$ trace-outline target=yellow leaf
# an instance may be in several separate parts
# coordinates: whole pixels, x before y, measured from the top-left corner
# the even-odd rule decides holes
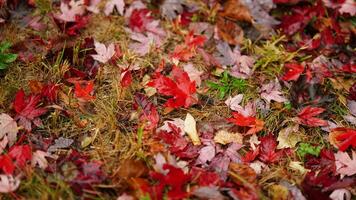
[[[221,130],[217,132],[214,138],[214,141],[217,143],[224,144],[222,145],[228,144],[233,142],[237,143],[242,144],[243,138],[243,136],[239,133],[232,133],[225,130]]]
[[[187,113],[184,123],[184,130],[188,135],[192,141],[193,144],[196,145],[200,145],[201,143],[199,137],[197,133],[196,126],[196,122],[194,118],[191,114]]]

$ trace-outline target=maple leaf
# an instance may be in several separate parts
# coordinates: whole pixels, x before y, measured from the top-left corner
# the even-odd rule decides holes
[[[12,161],[10,157],[8,156],[10,155],[4,154],[6,155],[1,155],[0,158],[0,168],[4,173],[8,174],[12,174],[15,169],[15,166]]]
[[[16,145],[18,146],[13,146],[10,150],[8,154],[10,157],[16,161],[17,166],[22,167],[24,167],[27,161],[32,159],[32,154],[31,147],[28,145]]]
[[[31,125],[32,121],[36,126],[40,126],[42,123],[40,119],[38,117],[42,115],[47,112],[47,109],[43,108],[38,108],[38,104],[41,100],[41,96],[39,95],[33,95],[25,96],[23,89],[20,89],[16,94],[13,103],[14,110],[15,110],[17,114],[14,119],[19,121],[19,125],[23,126],[26,130],[30,131],[32,129]]]
[[[67,28],[65,32],[70,36],[76,36],[78,34],[79,30],[83,28],[88,24],[90,16],[75,16],[75,22],[67,26]]]
[[[52,157],[48,152],[40,151],[42,150],[38,150],[33,153],[31,162],[31,166],[34,167],[37,165],[42,169],[46,169],[48,165],[48,160],[47,162],[46,157]]]
[[[298,113],[298,121],[301,125],[302,124],[312,127],[322,126],[326,126],[328,125],[327,121],[314,117],[324,112],[326,110],[323,108],[308,106],[304,108]]]
[[[54,152],[58,150],[58,149],[67,148],[75,141],[73,139],[69,139],[61,137],[57,139],[56,139],[54,144],[50,146],[49,147],[47,150],[49,152]]]
[[[115,52],[115,45],[112,43],[109,44],[107,48],[103,43],[102,43],[95,41],[94,40],[95,50],[97,54],[95,55],[91,55],[94,59],[100,62],[105,64],[106,63],[114,56]]]
[[[169,170],[169,171],[166,175],[159,173],[155,172],[151,172],[150,174],[153,179],[158,181],[158,184],[152,187],[151,190],[150,195],[154,194],[156,195],[152,197],[158,197],[152,199],[162,199],[163,191],[167,186],[169,187],[169,191],[168,191],[167,195],[169,199],[182,199],[186,197],[187,197],[188,193],[183,190],[184,185],[190,181],[191,179],[191,175],[189,174],[185,174],[182,169],[174,167],[174,166],[168,164],[164,164],[163,167],[164,170]]]
[[[293,126],[290,126],[281,130],[277,138],[278,144],[277,149],[288,148],[293,148],[295,147],[297,143],[301,141],[301,136],[298,134],[299,128],[298,124]]]
[[[230,122],[242,127],[250,127],[250,128],[245,134],[247,135],[254,134],[262,130],[264,125],[264,122],[254,117],[248,116],[247,117],[237,112],[232,112],[233,118],[228,118],[227,120]]]
[[[90,2],[89,1],[89,6],[86,7],[87,10],[96,14],[98,14],[100,11],[98,7],[100,2],[102,1],[100,0],[89,0]]]
[[[243,142],[243,136],[239,133],[235,133],[229,132],[225,130],[219,130],[214,137],[214,142],[219,143],[225,145],[231,143],[237,143],[242,144]]]
[[[20,184],[20,180],[19,177],[15,177],[15,178],[11,175],[6,175],[0,174],[0,193],[9,193],[14,191],[18,188]]]
[[[76,1],[74,0],[70,0],[68,4],[63,1],[62,1],[60,6],[61,14],[56,14],[54,15],[56,18],[66,22],[75,22],[76,20],[76,16],[80,16],[84,14],[85,11],[84,2],[83,0]]]
[[[185,39],[184,44],[178,45],[175,48],[173,52],[170,57],[172,58],[174,63],[178,63],[180,61],[187,61],[196,54],[195,53],[197,47],[202,46],[203,46],[205,41],[206,41],[206,37],[202,35],[195,36],[193,32],[191,30],[185,37]]]
[[[269,104],[271,101],[272,100],[282,103],[282,102],[286,102],[288,100],[284,97],[280,95],[282,95],[281,88],[281,86],[278,81],[277,78],[275,81],[271,81],[270,83],[262,85],[261,92],[261,97],[265,99]]]
[[[146,35],[139,33],[129,31],[130,37],[133,40],[137,42],[132,43],[129,45],[130,49],[134,51],[136,53],[142,56],[146,55],[150,51],[151,47],[155,49],[160,47],[162,45],[162,41],[160,37],[148,31]]]
[[[236,111],[244,116],[254,116],[256,115],[256,111],[255,104],[252,102],[248,102],[246,106],[244,107],[239,104],[241,103],[243,98],[243,94],[239,94],[232,97],[228,96],[230,97],[225,101],[225,103],[231,110]]]
[[[94,97],[92,94],[94,87],[94,82],[93,80],[89,81],[85,81],[81,80],[83,81],[76,81],[74,82],[75,86],[74,92],[75,96],[81,100],[85,101],[89,101],[95,99],[95,95]]]
[[[183,5],[184,1],[178,0],[165,0],[161,6],[160,5],[160,10],[163,16],[167,17],[170,21],[171,20],[177,17],[177,14],[179,14],[183,12]]]
[[[335,158],[336,172],[341,175],[341,179],[342,178],[345,176],[351,176],[355,174],[356,174],[356,151],[352,151],[352,160],[351,158],[347,152],[345,152],[337,151],[339,152],[335,153]]]
[[[203,73],[204,72],[200,71],[194,67],[191,63],[188,64],[183,66],[184,71],[187,72],[188,76],[189,76],[190,80],[195,81],[198,87],[201,85],[201,76]]]
[[[118,11],[120,15],[123,15],[124,14],[124,10],[125,4],[124,0],[110,0],[106,3],[104,11],[104,14],[107,16],[111,14],[113,12],[115,7]]]
[[[9,144],[9,146],[13,145],[15,143],[18,131],[18,129],[16,121],[8,115],[4,113],[3,113],[1,114],[0,115],[0,139],[7,137]],[[0,152],[1,154],[1,150]]]
[[[157,127],[158,123],[160,118],[156,108],[153,103],[150,102],[143,94],[137,93],[134,98],[136,103],[142,109],[142,113],[140,116],[140,120],[148,123],[147,124],[145,127],[145,128],[149,129],[153,129]]]
[[[283,151],[282,150],[276,151],[277,143],[273,135],[271,134],[269,134],[265,136],[260,138],[260,152],[259,157],[263,162],[272,163],[277,162],[281,157],[283,153]]]
[[[332,129],[329,135],[329,140],[330,142],[338,147],[340,151],[344,151],[351,146],[354,148],[356,147],[356,130],[351,128],[346,128],[341,127],[333,129]]]
[[[337,189],[335,190],[331,193],[329,197],[331,198],[329,199],[336,200],[351,200],[352,195],[351,194],[349,190],[345,189]]]
[[[196,86],[195,82],[190,80],[188,74],[178,67],[174,66],[171,74],[173,79],[163,76],[161,73],[157,72],[153,80],[147,84],[148,86],[155,87],[160,94],[167,96],[172,96],[165,104],[165,107],[176,108],[184,106],[186,108],[198,102],[196,95]]]
[[[282,77],[281,79],[285,81],[292,81],[290,80],[296,81],[300,76],[303,72],[305,67],[302,65],[294,63],[287,63],[286,65],[285,63],[286,72]]]

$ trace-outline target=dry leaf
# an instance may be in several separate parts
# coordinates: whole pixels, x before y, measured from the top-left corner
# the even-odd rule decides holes
[[[0,193],[7,193],[15,191],[19,186],[20,184],[20,179],[17,177],[14,178],[12,175],[8,175],[0,174]]]
[[[191,114],[187,113],[186,118],[184,122],[184,130],[188,135],[192,141],[193,144],[195,145],[199,145],[201,144],[196,128],[196,122],[194,118]]]
[[[11,146],[16,140],[18,129],[16,121],[7,114],[4,113],[0,114],[0,139],[2,139],[6,135],[9,142],[9,146]]]
[[[229,0],[225,2],[223,6],[223,11],[218,13],[221,16],[227,18],[231,20],[241,21],[245,21],[250,23],[252,22],[252,18],[249,9],[239,0]]]
[[[244,34],[242,28],[236,24],[236,23],[229,20],[227,20],[222,17],[218,17],[216,25],[217,27],[217,32],[219,37],[228,43],[233,45],[237,45],[242,43],[243,38]]]
[[[288,148],[293,148],[295,147],[297,143],[301,141],[301,137],[298,133],[299,127],[298,125],[293,125],[295,126],[290,126],[281,130],[277,138],[278,144],[277,149]]]
[[[242,144],[243,142],[243,136],[239,133],[232,133],[225,130],[221,130],[217,132],[214,138],[214,140],[217,144],[218,143],[225,145],[231,143],[237,143]]]

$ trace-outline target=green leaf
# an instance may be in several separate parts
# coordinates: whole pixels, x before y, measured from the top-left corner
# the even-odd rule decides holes
[[[310,154],[315,156],[319,156],[320,152],[322,148],[321,146],[314,146],[308,143],[300,143],[298,148],[297,152],[300,157],[305,158],[303,157],[307,154]]]
[[[10,63],[14,62],[17,58],[17,54],[4,54],[0,56],[2,57],[1,60],[5,63]]]
[[[2,42],[0,45],[0,53],[1,53],[10,48],[11,47],[11,43],[9,42]]]
[[[7,68],[7,64],[0,62],[0,69],[6,69]]]

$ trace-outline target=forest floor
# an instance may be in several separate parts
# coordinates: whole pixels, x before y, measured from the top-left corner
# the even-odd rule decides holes
[[[29,0],[13,1],[0,0],[0,199],[96,199],[139,200],[182,199],[263,199],[286,200],[320,199],[345,200],[356,199],[356,87],[355,42],[356,6],[354,0],[229,0],[225,1],[213,0]]]

